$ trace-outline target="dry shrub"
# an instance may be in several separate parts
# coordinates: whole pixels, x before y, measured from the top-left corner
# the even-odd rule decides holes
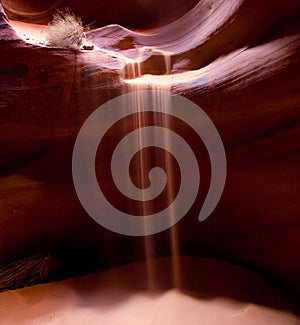
[[[49,273],[51,258],[49,254],[45,253],[40,254],[36,255],[25,258],[15,261],[8,265],[0,268],[0,292],[25,287],[39,283],[43,282],[47,277]]]
[[[47,37],[48,45],[54,47],[66,48],[74,50],[79,50],[82,43],[83,35],[83,30],[84,30],[81,18],[78,17],[67,8],[62,10],[58,10],[54,13],[52,21],[48,25],[48,33]]]

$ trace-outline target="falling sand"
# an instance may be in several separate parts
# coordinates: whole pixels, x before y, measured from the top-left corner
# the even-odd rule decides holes
[[[154,95],[153,101],[162,114],[163,118],[160,122],[164,127],[169,129],[170,122],[167,116],[171,109],[171,80],[162,84],[150,82],[145,82],[142,78],[142,62],[143,52],[149,48],[140,48],[138,56],[136,60],[127,60],[126,68],[121,77],[124,79],[128,86],[128,91],[136,94],[136,111],[138,113],[144,110],[152,110],[152,107],[141,107],[148,104],[144,97],[143,91],[152,91]],[[166,167],[164,171],[167,179],[167,197],[164,198],[167,202],[170,223],[169,232],[172,267],[172,271],[173,287],[177,289],[180,285],[180,267],[178,262],[179,250],[179,245],[176,226],[174,220],[177,212],[171,205],[174,198],[173,190],[174,181],[172,161],[170,159],[170,155],[165,151],[163,160]],[[155,243],[153,237],[149,236],[145,236],[145,251],[147,270],[148,286],[150,289],[155,287],[157,274],[161,271],[155,268]],[[135,126],[138,131],[138,142],[143,149],[145,141],[143,131],[144,122],[140,118],[136,120]],[[147,188],[146,184],[143,183],[144,177],[142,177],[151,171],[146,158],[141,160],[141,172],[140,181],[142,185],[141,188]],[[164,57],[166,76],[171,72],[171,55],[167,52],[160,52]],[[169,134],[163,137],[161,146],[164,148],[169,148],[172,140]],[[159,125],[155,121],[154,125]],[[154,157],[154,161],[159,160]],[[142,199],[146,202],[146,197]],[[141,215],[147,215],[142,212]],[[160,193],[156,193],[157,197]]]

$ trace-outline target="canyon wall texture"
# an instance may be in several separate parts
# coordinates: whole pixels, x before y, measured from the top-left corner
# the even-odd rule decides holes
[[[227,158],[227,180],[221,200],[212,215],[205,222],[198,222],[197,214],[203,199],[203,192],[184,218],[175,227],[179,253],[225,258],[254,268],[300,292],[300,202],[299,198],[300,178],[300,112],[299,1],[202,0],[173,8],[173,15],[167,15],[167,3],[159,10],[156,1],[152,1],[152,11],[137,5],[138,1],[110,1],[111,8],[104,15],[80,1],[63,1],[63,6],[67,5],[88,22],[95,20],[98,27],[104,24],[112,24],[86,32],[86,38],[96,46],[93,51],[72,52],[68,50],[28,44],[15,33],[7,18],[18,19],[28,22],[46,22],[57,2],[47,1],[41,5],[36,1],[3,1],[0,10],[0,225],[0,262],[4,264],[15,259],[42,251],[49,251],[53,256],[57,274],[73,275],[144,258],[147,240],[153,245],[152,257],[170,254],[172,232],[167,231],[145,238],[123,236],[106,230],[91,219],[81,206],[75,191],[72,178],[72,152],[78,131],[89,115],[108,100],[133,90],[134,77],[139,77],[139,86],[167,85],[173,94],[178,94],[190,99],[205,111],[217,128],[225,147]],[[207,158],[199,157],[206,171],[202,181],[207,185]],[[151,29],[132,30],[115,23],[131,27],[158,26]],[[120,135],[111,133],[111,140]]]

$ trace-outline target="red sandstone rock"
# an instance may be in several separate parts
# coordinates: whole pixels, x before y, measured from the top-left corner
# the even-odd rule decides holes
[[[145,0],[132,0],[128,1],[116,0],[111,1],[103,0],[99,2],[78,0],[64,0],[60,1],[54,0],[39,1],[33,0],[26,1],[20,0],[16,0],[12,1],[2,0],[2,4],[8,16],[12,19],[28,22],[39,23],[48,23],[55,8],[67,7],[82,17],[85,24],[92,24],[92,26],[97,27],[113,23],[121,24],[128,27],[141,28],[152,26],[159,25],[175,19],[179,17],[194,6],[199,1],[195,0],[179,0],[175,1],[169,0],[165,0],[162,7],[160,0],[143,1]]]
[[[144,76],[140,82],[158,84],[172,84],[172,92],[186,96],[201,106],[212,119],[220,133],[226,149],[228,168],[226,187],[218,207],[204,223],[197,221],[197,204],[175,227],[180,251],[191,254],[221,256],[245,263],[283,282],[299,292],[300,288],[299,275],[300,271],[299,166],[300,133],[299,124],[299,1],[266,1],[262,4],[257,1],[201,1],[184,16],[169,24],[153,30],[134,32],[118,25],[112,25],[87,33],[87,38],[102,49],[79,53],[27,44],[18,37],[10,26],[1,7],[0,22],[0,146],[1,150],[0,209],[1,218],[0,239],[0,261],[4,262],[41,250],[54,251],[66,272],[80,273],[90,268],[83,263],[95,264],[97,268],[143,258],[146,244],[143,238],[132,238],[112,233],[95,223],[85,212],[79,202],[74,189],[71,172],[72,152],[75,139],[81,125],[93,111],[108,100],[130,90],[122,78],[128,71],[128,61],[121,56],[137,59],[145,47],[141,66],[142,74],[152,73],[156,76]],[[171,253],[172,232],[166,232],[149,237],[154,249],[153,255],[162,255]],[[167,76],[163,53],[170,52],[171,74]]]

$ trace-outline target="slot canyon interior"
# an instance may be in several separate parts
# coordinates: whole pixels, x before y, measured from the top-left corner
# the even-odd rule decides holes
[[[51,324],[220,324],[295,325],[300,323],[300,0],[164,0],[102,0],[98,1],[68,0],[0,0],[0,325]],[[77,49],[49,45],[47,37],[52,19],[58,9],[66,8],[82,19],[84,45]]]

